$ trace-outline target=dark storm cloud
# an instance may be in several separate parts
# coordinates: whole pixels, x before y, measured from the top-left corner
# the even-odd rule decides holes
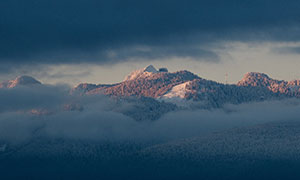
[[[148,59],[172,56],[206,58],[217,59],[217,55],[206,49],[188,48],[198,44],[206,45],[217,40],[251,40],[255,39],[280,40],[299,40],[299,33],[298,26],[300,18],[300,2],[295,0],[286,1],[274,0],[193,0],[186,1],[174,0],[166,0],[162,1],[154,0],[149,1],[139,0],[60,0],[1,0],[0,5],[0,62],[6,65],[4,69],[8,70],[17,64],[72,63],[82,62],[101,63],[115,63],[134,58]],[[130,51],[126,53],[125,49],[143,45],[149,47],[152,51],[148,53]],[[116,56],[111,57],[110,51],[116,52]]]
[[[184,47],[180,46],[176,46],[172,45],[173,46],[165,47],[159,46],[153,47],[143,46],[139,46],[114,50],[107,51],[106,54],[106,59],[109,60],[116,62],[119,60],[133,60],[154,59],[163,59],[175,57],[184,58],[192,58],[190,59],[204,58],[203,61],[209,61],[216,62],[219,60],[219,56],[215,53],[209,50],[202,49],[202,48],[185,45]]]

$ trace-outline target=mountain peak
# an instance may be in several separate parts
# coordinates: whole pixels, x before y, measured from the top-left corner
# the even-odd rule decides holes
[[[258,72],[249,72],[245,74],[244,77],[245,78],[250,78],[248,77],[255,78],[261,78],[259,79],[263,78],[267,78],[270,79],[270,78],[267,74]]]
[[[25,84],[23,85],[30,84],[41,84],[41,82],[40,82],[34,78],[30,76],[24,75],[23,76],[19,76],[13,81],[15,81],[19,84]]]
[[[154,66],[152,65],[150,65],[144,68],[144,72],[148,72],[157,73],[158,72]]]
[[[270,78],[267,74],[256,72],[249,72],[244,75],[244,77],[236,84],[239,86],[268,86],[272,80],[273,82],[274,80]]]
[[[15,80],[11,80],[1,83],[0,82],[0,87],[8,88],[12,88],[20,85],[24,86],[28,86],[40,84],[42,83],[30,76],[22,75],[24,76],[19,76],[14,79]]]
[[[275,93],[279,93],[278,92],[282,93],[286,93],[291,91],[291,89],[295,89],[295,87],[294,86],[298,83],[296,82],[292,82],[289,84],[290,83],[286,81],[273,79],[271,78],[267,75],[263,73],[252,72],[245,74],[245,75],[242,80],[237,83],[238,86],[249,86],[264,87],[270,90]]]
[[[124,81],[132,80],[140,77],[147,76],[148,76],[154,73],[158,73],[158,72],[154,66],[152,65],[150,65],[146,67],[141,69],[136,70],[132,72],[128,75],[125,77]]]

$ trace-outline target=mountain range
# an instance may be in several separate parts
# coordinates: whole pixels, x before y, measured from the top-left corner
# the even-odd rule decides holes
[[[69,93],[70,99],[75,96],[87,96],[104,95],[116,99],[119,103],[124,101],[132,103],[135,108],[120,112],[139,120],[149,119],[153,120],[158,118],[164,113],[178,109],[186,108],[199,109],[205,109],[220,108],[226,104],[238,104],[252,102],[258,102],[268,100],[279,100],[285,98],[296,98],[300,97],[300,80],[287,81],[281,80],[276,80],[263,73],[254,72],[246,73],[242,79],[235,84],[225,84],[210,80],[204,79],[191,72],[185,70],[174,72],[168,72],[167,68],[162,68],[158,69],[151,65],[132,72],[121,82],[113,84],[96,84],[82,83],[71,89]],[[30,76],[20,76],[15,79],[6,81],[0,84],[0,89],[10,89],[25,86],[32,88],[44,85],[42,83]],[[63,107],[64,110],[77,111],[81,111],[85,108],[79,103],[72,101],[72,103],[67,102]],[[32,111],[39,114],[37,110]]]
[[[0,167],[1,177],[7,179],[58,179],[219,179],[299,179],[300,153],[300,143],[299,102],[294,100],[247,104],[242,103],[299,98],[299,80],[290,81],[276,80],[262,73],[253,72],[247,73],[237,84],[226,84],[204,79],[188,71],[169,72],[166,68],[155,69],[152,65],[130,73],[122,82],[114,84],[94,84],[82,83],[73,88],[67,88],[62,90],[58,87],[44,84],[29,76],[20,76],[15,79],[6,81],[0,84],[0,107]],[[236,108],[222,108],[225,104],[243,104]],[[193,109],[206,109],[198,111],[189,111]],[[295,106],[284,105],[292,102]],[[215,111],[210,109],[221,108]]]
[[[247,102],[268,100],[300,96],[300,80],[288,81],[276,80],[263,73],[251,72],[245,74],[243,78],[236,84],[224,84],[209,80],[204,79],[186,70],[174,72],[168,72],[166,68],[161,68],[157,70],[151,65],[149,66],[132,72],[120,83],[106,85],[104,84],[94,84],[82,83],[72,89],[72,93],[76,93],[89,95],[94,94],[103,94],[116,97],[127,97],[131,96],[138,97],[149,97],[160,101],[164,101],[174,103],[180,106],[188,102],[201,102],[201,108],[217,108],[227,103],[234,104],[238,104]]]

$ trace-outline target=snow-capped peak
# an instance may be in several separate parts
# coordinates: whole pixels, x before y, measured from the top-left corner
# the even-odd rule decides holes
[[[132,80],[140,77],[147,76],[148,76],[154,73],[158,73],[158,72],[154,66],[152,65],[150,65],[146,67],[141,69],[136,70],[132,72],[127,76],[125,77],[124,81]]]

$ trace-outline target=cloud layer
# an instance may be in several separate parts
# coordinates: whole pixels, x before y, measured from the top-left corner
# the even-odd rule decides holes
[[[299,12],[300,2],[295,0],[287,1],[275,0],[261,0],[246,1],[230,0],[226,1],[216,0],[203,0],[199,1],[193,0],[186,2],[175,0],[157,1],[159,0],[145,1],[132,0],[128,1],[114,0],[104,0],[100,1],[94,0],[75,0],[71,2],[67,0],[46,0],[42,1],[30,0],[26,1],[14,0],[2,0],[0,4],[0,34],[1,38],[0,47],[0,54],[1,70],[9,70],[18,66],[26,64],[34,65],[39,64],[52,64],[85,62],[86,63],[116,63],[125,61],[129,59],[137,59],[141,60],[173,56],[184,57],[188,56],[197,59],[217,59],[217,55],[207,47],[213,42],[221,40],[270,40],[293,41],[299,41]]]
[[[133,110],[135,101],[126,101],[122,102],[102,96],[97,96],[71,97],[67,95],[65,87],[42,87],[33,92],[23,88],[17,88],[10,90],[6,90],[0,89],[0,141],[17,142],[23,142],[35,137],[39,136],[55,138],[83,139],[100,141],[105,140],[124,140],[128,141],[151,140],[169,140],[199,136],[209,133],[237,127],[249,126],[274,121],[282,121],[297,120],[299,113],[300,101],[296,99],[237,105],[228,105],[221,109],[209,110],[190,110],[174,111],[166,114],[159,119],[154,121],[149,120],[137,121],[125,115],[126,109]],[[70,108],[67,112],[64,108],[66,103],[79,103],[84,108]],[[41,114],[30,111],[33,109],[40,110]]]

